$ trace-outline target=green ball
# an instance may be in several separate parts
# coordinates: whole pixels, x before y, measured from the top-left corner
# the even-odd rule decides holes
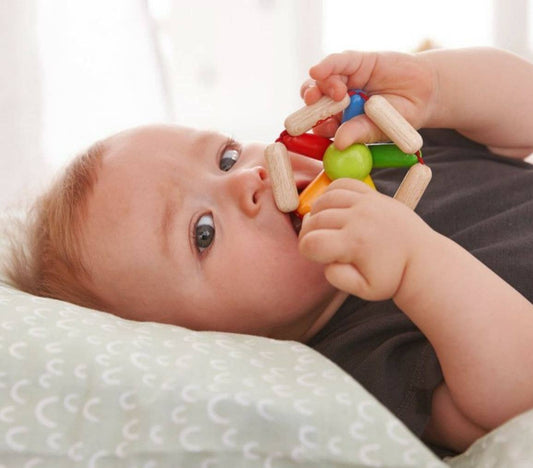
[[[372,154],[366,145],[356,143],[343,150],[339,150],[332,144],[327,148],[324,154],[323,161],[324,169],[329,178],[333,180],[339,178],[353,178],[362,180],[369,175],[373,165]]]

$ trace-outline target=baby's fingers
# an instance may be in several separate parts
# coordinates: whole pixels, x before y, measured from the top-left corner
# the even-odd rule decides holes
[[[343,150],[354,143],[369,143],[383,141],[389,141],[389,139],[366,115],[362,114],[351,119],[340,126],[335,134],[334,143],[339,150]]]
[[[369,288],[368,282],[362,274],[357,269],[353,264],[341,263],[333,263],[326,266],[325,273],[326,278],[332,285],[338,289],[359,297],[366,297],[366,292]]]
[[[304,217],[299,235],[300,239],[304,237],[308,232],[319,230],[326,230],[341,229],[346,223],[346,217],[347,215],[346,210],[340,209],[326,209],[312,215],[307,215]]]
[[[321,211],[330,209],[351,208],[356,206],[363,201],[365,201],[367,196],[373,196],[377,193],[363,182],[355,179],[344,178],[334,180],[327,188],[326,191],[313,202],[311,209],[312,218]],[[349,219],[345,217],[344,219],[345,223]]]
[[[346,80],[344,77],[332,76],[322,81],[317,81],[310,79],[305,81],[300,88],[300,94],[306,104],[309,105],[313,104],[325,95],[336,101],[342,100],[347,93]]]
[[[344,51],[346,52],[330,54],[310,69],[309,73],[312,78],[316,80],[324,80],[328,77],[334,75],[340,75],[349,76],[357,72],[364,63],[364,54],[356,51]]]
[[[308,79],[300,86],[300,95],[306,104],[311,104],[317,101],[323,94],[313,79]]]
[[[326,94],[321,88],[322,84],[316,83],[314,80],[310,79],[303,83],[300,89],[300,94],[306,105],[311,105],[315,103]],[[335,134],[340,124],[342,117],[342,113],[338,113],[322,121],[313,128],[313,133],[328,138],[332,138]],[[340,89],[340,91],[336,91],[333,93],[339,100],[343,98],[346,93],[346,87],[342,86],[341,88],[335,87],[331,89]]]
[[[300,237],[299,246],[299,250],[301,254],[310,260],[320,263],[326,264],[339,262],[346,263],[350,261],[349,252],[349,248],[339,235],[340,231],[336,229],[320,229],[318,230],[313,230]]]

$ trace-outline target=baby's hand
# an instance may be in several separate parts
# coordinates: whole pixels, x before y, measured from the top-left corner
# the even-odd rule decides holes
[[[393,298],[399,289],[410,261],[417,253],[418,244],[427,232],[433,232],[413,211],[398,201],[377,192],[360,181],[353,179],[339,179],[332,182],[324,194],[315,201],[310,214],[305,217],[299,237],[299,247],[302,254],[311,260],[326,264],[325,275],[329,282],[337,288],[367,300],[383,300]]]
[[[335,100],[341,100],[349,89],[362,89],[369,94],[379,94],[387,98],[392,105],[416,128],[423,127],[428,121],[431,114],[436,86],[434,75],[431,68],[421,55],[414,55],[398,53],[364,53],[353,51],[330,55],[310,69],[311,80],[307,80],[301,87],[301,94],[306,104],[312,104],[325,94]],[[322,136],[331,137],[335,135],[335,145],[341,150],[355,142],[365,142],[384,141],[388,138],[364,115],[357,116],[339,126],[341,118],[337,115],[316,127],[314,131]]]

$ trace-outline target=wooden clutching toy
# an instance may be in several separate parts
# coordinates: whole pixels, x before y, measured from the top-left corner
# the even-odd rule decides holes
[[[296,185],[294,181],[292,168],[286,146],[281,143],[277,142],[268,146],[265,150],[265,157],[268,170],[271,176],[273,194],[278,209],[283,212],[290,212],[296,210],[299,204],[299,197]]]
[[[431,179],[431,169],[423,162],[420,150],[423,144],[422,137],[392,105],[383,96],[375,95],[368,98],[363,91],[351,91],[339,102],[324,96],[313,105],[305,106],[287,117],[284,130],[274,144],[268,146],[265,152],[267,167],[271,176],[274,199],[279,209],[284,212],[296,212],[300,217],[309,212],[312,201],[323,192],[334,178],[349,177],[361,180],[375,189],[370,173],[372,168],[393,167],[410,167],[394,197],[414,210]],[[336,149],[331,140],[311,133],[305,133],[324,119],[343,111],[343,122],[364,112],[382,132],[389,137],[393,144],[354,144],[342,151]],[[323,161],[324,169],[298,197],[287,149]]]

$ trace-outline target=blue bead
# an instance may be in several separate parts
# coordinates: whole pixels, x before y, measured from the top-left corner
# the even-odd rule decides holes
[[[347,108],[343,111],[342,122],[343,123],[347,121],[356,116],[364,113],[364,105],[365,101],[360,94],[355,93],[350,98],[350,103]]]

